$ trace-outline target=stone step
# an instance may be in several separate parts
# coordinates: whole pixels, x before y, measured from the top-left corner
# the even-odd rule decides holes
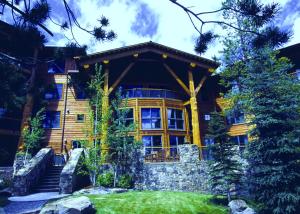
[[[48,184],[46,185],[40,185],[36,188],[41,189],[45,189],[56,188],[60,187],[56,184],[52,184],[54,185],[50,184],[52,185]]]
[[[43,181],[39,184],[42,185],[59,185],[59,181]]]

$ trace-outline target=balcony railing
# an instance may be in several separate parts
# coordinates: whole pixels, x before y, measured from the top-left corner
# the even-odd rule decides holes
[[[132,98],[166,98],[173,99],[182,100],[182,96],[178,93],[174,91],[165,89],[158,89],[140,88],[135,88],[133,89],[128,89],[124,90],[124,92],[123,97]]]
[[[180,159],[177,147],[145,147],[145,162],[178,162]]]

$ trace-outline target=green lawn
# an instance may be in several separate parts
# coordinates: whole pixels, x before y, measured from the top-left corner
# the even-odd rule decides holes
[[[222,206],[216,205],[211,203],[210,200],[212,196],[195,193],[181,192],[173,192],[151,191],[145,191],[141,192],[130,192],[118,194],[98,195],[90,195],[88,196],[92,201],[97,209],[97,213],[110,214],[156,214],[223,214],[229,213],[228,212],[227,208]]]

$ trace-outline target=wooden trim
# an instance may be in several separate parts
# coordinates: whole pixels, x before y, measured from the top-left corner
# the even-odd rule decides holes
[[[200,82],[196,88],[195,91],[195,95],[196,97],[198,93],[202,87],[204,83],[207,78],[207,76],[203,76],[201,80],[200,81]]]
[[[190,97],[190,94],[191,96],[190,91],[186,85],[184,83],[175,73],[167,64],[163,63],[163,64],[166,69],[173,77],[184,90]]]
[[[186,101],[182,104],[185,106],[190,105],[190,100]]]
[[[130,70],[134,65],[135,63],[133,62],[129,64],[126,68],[121,74],[118,78],[112,85],[108,90],[108,95],[110,94],[121,81],[124,77]]]

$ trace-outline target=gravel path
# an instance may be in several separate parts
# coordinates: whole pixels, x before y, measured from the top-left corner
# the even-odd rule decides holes
[[[8,214],[20,214],[27,213],[30,211],[38,210],[40,208],[47,202],[47,200],[43,200],[43,201],[23,202],[11,202],[6,206],[4,208],[5,213]]]

